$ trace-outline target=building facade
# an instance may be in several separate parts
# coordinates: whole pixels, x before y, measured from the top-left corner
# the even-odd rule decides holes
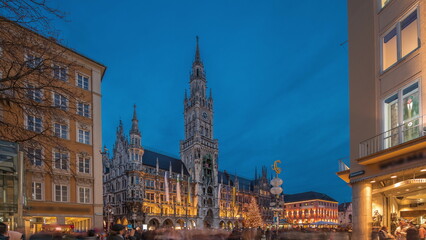
[[[350,228],[348,229],[352,228],[352,221],[353,217],[352,212],[352,203],[350,202],[345,202],[347,203],[342,203],[338,205],[338,223],[343,227]]]
[[[78,53],[59,44],[54,39],[49,39],[16,24],[3,19],[1,22],[2,36],[0,72],[2,76],[1,91],[2,99],[0,103],[1,123],[0,133],[2,138],[10,141],[21,142],[19,147],[25,176],[20,183],[23,187],[18,194],[24,198],[19,203],[23,205],[17,223],[18,227],[24,227],[27,234],[38,232],[44,229],[81,230],[102,226],[102,172],[94,169],[102,169],[102,157],[98,150],[102,148],[101,115],[101,83],[106,67]]]
[[[291,194],[286,194],[284,197],[284,215],[288,223],[293,224],[303,224],[307,225],[317,223],[317,222],[338,223],[338,202],[325,194],[320,193],[316,192],[303,192],[305,193]]]
[[[145,225],[151,229],[162,227],[191,228],[226,228],[241,227],[246,205],[250,202],[251,197],[256,197],[266,222],[272,222],[272,213],[269,209],[271,198],[269,191],[270,187],[266,169],[262,168],[262,173],[259,177],[255,173],[255,179],[251,180],[227,173],[218,170],[218,140],[214,138],[214,124],[213,99],[210,90],[208,95],[206,77],[197,38],[196,52],[190,75],[190,92],[188,96],[185,91],[184,104],[184,140],[180,141],[180,158],[173,157],[143,148],[141,134],[139,130],[136,109],[133,116],[129,139],[125,136],[122,123],[118,126],[116,141],[111,156],[105,151],[104,156],[104,183],[105,225],[116,223],[133,224],[137,226]]]
[[[341,169],[338,175],[352,186],[353,228],[353,236],[357,239],[371,239],[372,234],[381,226],[387,226],[392,232],[400,219],[424,223],[426,215],[426,160],[425,123],[423,115],[426,104],[423,96],[424,88],[424,67],[425,18],[425,1],[413,0],[400,1],[394,0],[371,1],[367,0],[348,0],[349,44],[350,122],[350,169]]]

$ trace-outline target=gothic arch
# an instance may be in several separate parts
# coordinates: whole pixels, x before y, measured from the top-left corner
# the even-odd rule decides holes
[[[174,224],[172,220],[168,218],[166,219],[165,219],[162,225],[162,227],[167,228],[173,228],[174,226]]]
[[[178,219],[176,222],[175,226],[177,227],[181,227],[183,229],[185,226],[185,221],[182,219]]]
[[[150,230],[154,230],[158,228],[159,228],[160,224],[159,220],[155,218],[153,218],[149,220],[148,225],[148,229]]]
[[[227,226],[228,229],[233,229],[234,227],[233,223],[230,221],[228,221]]]

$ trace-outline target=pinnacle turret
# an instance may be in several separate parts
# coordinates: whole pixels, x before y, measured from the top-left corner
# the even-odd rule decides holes
[[[142,143],[141,142],[141,134],[138,126],[138,122],[136,109],[136,105],[134,105],[134,110],[132,120],[132,126],[130,132],[130,143],[133,147],[140,148]]]
[[[199,42],[199,38],[200,37],[196,36],[196,50],[194,64],[202,64],[201,57],[200,58]]]
[[[134,111],[132,121],[132,127],[130,131],[130,134],[133,134],[140,135],[140,132],[138,126],[138,122],[136,110],[136,105],[134,105]]]

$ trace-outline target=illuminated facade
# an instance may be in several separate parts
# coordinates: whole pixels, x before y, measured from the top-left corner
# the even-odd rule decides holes
[[[353,237],[357,239],[371,239],[372,233],[377,231],[381,226],[387,226],[393,234],[400,218],[422,224],[426,219],[426,140],[424,115],[426,108],[423,94],[425,90],[424,63],[425,22],[426,14],[425,1],[413,0],[400,1],[394,0],[348,0],[349,36],[350,128],[350,168],[342,167],[338,175],[352,186]]]
[[[272,213],[269,209],[271,197],[269,192],[270,186],[268,181],[266,168],[262,168],[262,174],[258,177],[256,173],[254,181],[224,172],[218,171],[218,140],[214,138],[213,109],[213,99],[211,93],[207,95],[206,77],[197,39],[197,43],[195,56],[190,77],[190,92],[189,97],[185,92],[184,105],[184,140],[180,141],[180,158],[173,157],[143,148],[141,134],[139,130],[137,116],[135,107],[130,134],[130,141],[125,137],[122,122],[118,127],[112,157],[104,151],[104,211],[105,225],[115,222],[140,226],[146,225],[150,228],[166,227],[187,228],[226,228],[241,227],[246,206],[250,201],[252,196],[256,197],[263,215],[265,222],[272,222]]]
[[[304,192],[306,193],[292,194],[288,194],[284,196],[284,215],[288,223],[295,224],[310,224],[315,223],[320,221],[325,222],[334,223],[338,223],[338,202],[332,198],[324,194],[315,192]]]
[[[338,218],[340,226],[350,228],[352,227],[352,221],[353,217],[352,212],[352,203],[350,202],[345,202],[347,203],[343,203],[339,204],[338,209]]]
[[[19,148],[23,160],[24,176],[19,194],[22,198],[18,203],[23,205],[18,218],[17,227],[25,227],[26,235],[46,229],[56,228],[63,230],[85,230],[102,227],[102,172],[95,169],[102,169],[102,157],[98,150],[102,148],[101,115],[101,83],[106,67],[78,53],[59,44],[55,40],[46,38],[17,24],[2,19],[0,28],[9,30],[9,34],[0,36],[2,40],[0,51],[0,74],[2,78],[2,100],[0,104],[2,127],[2,134],[13,126],[14,131],[5,137],[28,139],[21,142]],[[4,92],[4,87],[10,87],[11,82],[19,87]],[[18,96],[19,102],[14,101],[13,96]],[[19,48],[13,48],[19,44]]]

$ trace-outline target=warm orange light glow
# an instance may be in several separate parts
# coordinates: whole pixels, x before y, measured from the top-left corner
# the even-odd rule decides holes
[[[390,179],[393,179],[398,178],[396,177],[398,176],[394,175],[390,177],[392,178]]]

